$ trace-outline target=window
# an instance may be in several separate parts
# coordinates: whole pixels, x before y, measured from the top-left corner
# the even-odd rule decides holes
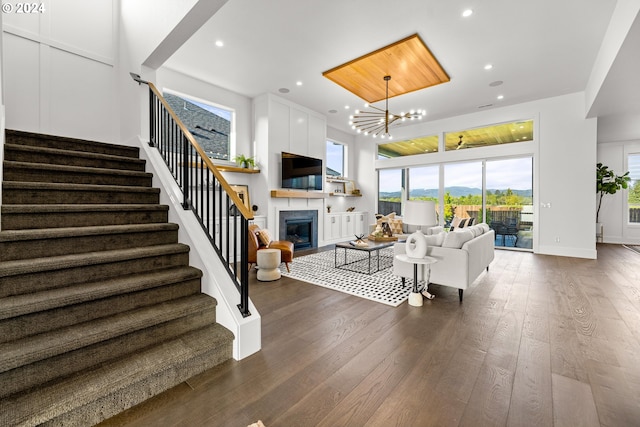
[[[392,158],[436,152],[438,151],[438,135],[433,135],[431,136],[421,137],[408,140],[378,144],[378,159]]]
[[[513,143],[533,140],[533,120],[520,121],[466,130],[445,133],[445,151],[482,147],[509,143]]]
[[[347,147],[343,144],[328,140],[326,142],[326,173],[327,177],[344,177],[348,176],[348,171],[346,170],[347,158]]]
[[[486,162],[486,187],[485,191],[486,209],[486,221],[496,233],[496,246],[513,247],[532,249],[533,245],[533,168],[533,159],[530,157],[509,159],[491,160]]]
[[[402,213],[402,202],[405,198],[405,188],[404,184],[405,180],[405,169],[383,169],[378,171],[378,187],[379,191],[378,202],[378,213],[385,215],[394,212],[400,216]]]
[[[210,158],[218,160],[230,160],[235,149],[234,131],[235,127],[234,122],[235,112],[209,103],[165,92],[163,95],[170,106]]]
[[[482,222],[481,211],[482,207],[483,169],[482,161],[476,161],[472,162],[444,164],[444,215],[445,225],[449,225],[454,216],[461,218],[475,218],[474,222]]]
[[[628,156],[628,169],[630,173],[629,175],[631,179],[628,188],[628,199],[629,223],[640,224],[640,154],[632,154]]]

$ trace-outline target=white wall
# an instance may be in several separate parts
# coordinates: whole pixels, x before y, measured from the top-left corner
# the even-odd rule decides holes
[[[399,167],[468,160],[480,158],[526,155],[534,155],[534,217],[536,221],[534,240],[534,252],[546,254],[592,258],[596,258],[594,225],[595,217],[594,187],[596,155],[596,119],[584,119],[584,94],[578,93],[501,108],[394,129],[395,139],[437,134],[499,123],[528,119],[535,119],[534,142],[441,153],[434,153],[387,160],[376,160],[377,154],[374,140],[359,135],[357,142],[361,150],[358,177],[371,212],[376,212],[377,179],[376,168]],[[540,208],[541,203],[551,203],[551,208]]]
[[[115,111],[116,99],[115,81],[116,41],[118,24],[117,15],[117,2],[110,0],[93,0],[89,2],[80,2],[72,0],[44,0],[45,13],[31,14],[3,14],[3,63],[5,84],[6,124],[8,128],[113,142],[119,133],[119,125]]]

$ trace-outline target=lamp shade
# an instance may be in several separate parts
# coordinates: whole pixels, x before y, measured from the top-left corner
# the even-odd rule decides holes
[[[405,202],[403,214],[403,222],[410,225],[423,226],[428,227],[437,225],[437,220],[435,206],[435,202],[431,201],[420,201],[410,200]]]

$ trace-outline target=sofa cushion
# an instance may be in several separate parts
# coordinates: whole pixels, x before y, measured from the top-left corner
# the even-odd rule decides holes
[[[424,236],[426,237],[427,245],[430,246],[435,246],[439,247],[442,246],[445,238],[446,232],[442,231],[442,232],[435,234]]]
[[[488,224],[484,223],[480,223],[476,225],[480,227],[484,230],[484,233],[488,232],[490,230],[490,226]]]
[[[473,233],[469,230],[458,230],[447,233],[442,244],[442,247],[452,248],[459,249],[468,241],[472,240],[474,237]]]
[[[484,233],[484,229],[478,225],[474,225],[467,228],[469,230],[474,234],[474,237],[476,237]]]

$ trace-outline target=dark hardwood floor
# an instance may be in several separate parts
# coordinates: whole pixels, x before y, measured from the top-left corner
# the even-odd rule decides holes
[[[404,304],[395,308],[282,277],[278,282],[259,283],[252,272],[251,297],[263,317],[263,350],[241,361],[229,361],[103,423],[102,426],[246,426],[261,419],[267,427],[289,426],[640,426],[640,255],[618,245],[598,245],[598,260],[545,256],[522,252],[498,251],[488,273],[483,273],[459,304],[457,289],[432,285],[429,290],[438,297],[419,308]]]

